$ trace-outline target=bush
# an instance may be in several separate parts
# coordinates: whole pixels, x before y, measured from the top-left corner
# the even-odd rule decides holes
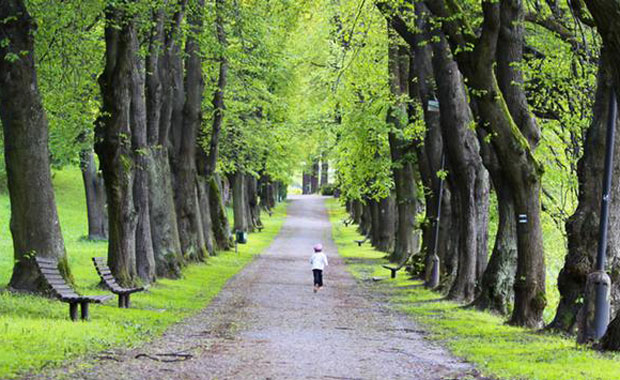
[[[328,196],[333,196],[336,189],[336,186],[333,184],[326,184],[321,187],[320,190],[321,195]]]

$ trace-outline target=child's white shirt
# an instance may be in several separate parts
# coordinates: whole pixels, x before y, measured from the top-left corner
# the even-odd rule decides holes
[[[328,263],[327,258],[325,254],[322,252],[316,252],[311,256],[310,261],[313,270],[316,269],[323,270],[326,265],[327,267]]]

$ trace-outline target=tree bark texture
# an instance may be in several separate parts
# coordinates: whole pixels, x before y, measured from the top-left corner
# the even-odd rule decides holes
[[[108,225],[105,186],[102,175],[97,169],[94,156],[92,149],[85,149],[80,154],[80,167],[84,184],[86,198],[88,225],[88,240],[106,240],[108,237]]]
[[[545,287],[545,269],[542,232],[540,199],[542,167],[534,157],[530,131],[517,124],[509,110],[506,100],[499,86],[494,68],[497,62],[497,48],[502,19],[501,6],[499,2],[484,0],[482,6],[484,18],[479,36],[474,34],[465,19],[450,17],[461,10],[448,6],[442,0],[428,0],[427,3],[434,14],[447,20],[442,27],[453,43],[456,59],[468,82],[472,99],[475,103],[479,124],[494,136],[491,140],[499,160],[507,175],[507,179],[514,190],[515,210],[518,218],[524,222],[517,227],[518,256],[515,289],[515,305],[511,319],[511,324],[533,327],[540,327],[542,323],[542,312],[546,304]],[[517,8],[517,13],[511,21],[516,24],[523,13],[523,5],[520,0],[505,0],[500,2]],[[524,91],[520,86],[513,86],[513,91]],[[475,46],[471,50],[464,46]]]
[[[250,227],[253,232],[257,227],[262,227],[262,222],[260,216],[260,208],[258,194],[258,181],[256,177],[250,174],[246,174],[246,182],[247,196],[248,208],[250,216]]]
[[[48,123],[38,88],[34,57],[34,35],[36,27],[34,21],[28,13],[24,2],[20,0],[8,0],[0,2],[0,40],[5,39],[8,44],[0,44],[0,118],[2,122],[4,137],[4,150],[11,209],[10,225],[13,242],[15,263],[9,285],[11,289],[30,291],[43,291],[42,282],[34,260],[37,255],[58,260],[61,272],[66,278],[70,277],[63,240],[57,213],[51,179],[48,142]]]
[[[137,217],[135,255],[136,253],[136,269],[138,277],[147,283],[155,281],[156,269],[150,221],[149,196],[149,177],[148,170],[152,163],[152,159],[147,142],[147,113],[145,99],[145,82],[140,58],[136,57],[132,71],[131,105],[130,116],[132,139],[132,146],[135,167],[134,172],[133,194],[136,217]],[[135,44],[131,50],[138,52],[137,38],[131,42]]]
[[[245,175],[239,168],[237,171],[229,177],[229,179],[232,185],[233,201],[234,227],[235,231],[249,232],[249,225],[248,214],[249,216],[248,208],[249,204],[247,200],[247,193]]]
[[[319,175],[320,169],[319,160],[315,159],[313,162],[312,166],[312,170],[310,178],[310,194],[314,194],[318,193],[319,187]]]
[[[198,132],[202,118],[202,94],[204,87],[204,79],[202,73],[202,59],[198,39],[203,27],[202,17],[203,17],[204,0],[189,1],[188,18],[189,30],[185,47],[185,76],[184,83],[176,83],[175,90],[176,94],[173,104],[171,135],[174,152],[171,159],[174,179],[175,201],[177,213],[177,220],[182,250],[185,257],[195,261],[202,261],[208,255],[198,203],[197,175],[196,164],[196,149]],[[182,75],[183,66],[179,64],[180,73],[173,76],[177,82]],[[180,96],[184,101],[182,107],[178,104]]]
[[[418,199],[413,164],[414,153],[407,142],[402,136],[402,131],[404,127],[402,119],[407,114],[404,105],[397,99],[398,104],[392,106],[388,113],[387,121],[394,127],[388,136],[392,165],[397,211],[398,216],[394,250],[389,257],[390,261],[400,262],[418,250],[414,237],[415,219]],[[389,53],[389,64],[390,86],[392,94],[397,98],[408,93],[408,87],[407,83],[409,67],[409,54],[390,42]]]
[[[459,194],[460,244],[457,275],[449,293],[449,298],[466,302],[472,301],[475,296],[479,254],[479,242],[479,230],[485,227],[484,223],[479,223],[480,215],[483,211],[488,211],[488,177],[485,177],[478,140],[470,126],[473,121],[466,94],[463,79],[456,63],[452,57],[446,40],[442,33],[438,33],[437,42],[433,44],[434,54],[433,60],[438,92],[442,133],[447,159],[451,169],[450,173],[452,189]],[[486,249],[482,254],[486,255]]]
[[[95,148],[100,160],[105,183],[108,202],[109,226],[108,264],[116,279],[123,285],[131,285],[136,277],[136,234],[137,218],[133,195],[134,171],[134,157],[132,149],[131,113],[132,75],[137,57],[135,49],[136,33],[133,18],[121,3],[120,5],[110,5],[106,10],[106,20],[105,37],[106,45],[105,68],[99,79],[102,95],[102,116],[96,128],[96,139]]]
[[[221,250],[229,250],[232,246],[229,222],[227,217],[222,194],[222,186],[219,175],[216,174],[210,177],[209,182],[209,193],[208,191],[212,225],[216,247]]]
[[[177,223],[177,219],[172,186],[172,174],[169,161],[169,137],[171,101],[170,91],[171,85],[169,71],[169,63],[172,58],[172,44],[179,34],[180,16],[179,12],[170,17],[165,9],[157,9],[153,16],[153,24],[149,44],[149,50],[146,60],[146,77],[145,81],[147,120],[147,140],[151,156],[151,161],[147,162],[149,199],[150,222],[157,276],[175,278],[179,277],[183,259]]]
[[[328,185],[329,164],[326,154],[323,154],[321,159],[320,182],[320,187],[322,187]]]
[[[599,235],[600,212],[604,169],[604,160],[609,98],[612,80],[608,51],[604,49],[602,53],[592,122],[587,132],[583,155],[578,164],[577,173],[579,181],[579,202],[575,212],[568,220],[566,224],[568,243],[568,253],[565,259],[565,263],[558,277],[558,289],[560,293],[560,302],[554,319],[549,327],[571,333],[575,332],[577,315],[582,305],[587,276],[594,271]],[[620,257],[620,150],[616,148],[612,178],[612,189],[609,216],[609,222],[606,260],[612,282],[611,292],[612,314],[620,308],[620,273],[612,268],[618,268]],[[620,133],[616,131],[616,147],[620,146]]]

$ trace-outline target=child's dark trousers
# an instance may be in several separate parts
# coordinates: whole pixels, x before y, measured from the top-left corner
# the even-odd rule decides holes
[[[324,286],[323,285],[323,278],[322,273],[323,271],[319,269],[313,269],[314,281],[314,285],[320,287]]]

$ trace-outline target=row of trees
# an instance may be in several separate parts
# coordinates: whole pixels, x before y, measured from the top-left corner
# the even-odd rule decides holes
[[[116,278],[123,284],[150,283],[161,277],[177,278],[187,263],[202,260],[231,246],[231,233],[221,192],[230,184],[234,208],[234,230],[252,231],[261,225],[260,210],[271,210],[283,195],[301,148],[294,126],[285,123],[285,100],[291,68],[283,54],[285,38],[299,17],[299,8],[281,0],[268,5],[260,1],[196,0],[94,0],[69,4],[41,1],[11,0],[0,3],[0,119],[2,123],[7,183],[11,204],[11,229],[14,245],[15,265],[9,286],[16,290],[39,291],[41,283],[33,258],[37,255],[58,259],[64,275],[71,277],[55,204],[50,167],[81,163],[89,214],[89,238],[108,238],[108,262]]]
[[[324,0],[315,10],[319,17],[308,21],[329,44],[324,51],[306,53],[307,73],[316,77],[312,84],[299,83],[314,103],[299,105],[295,112],[309,121],[324,120],[323,132],[331,136],[338,184],[351,216],[374,246],[386,252],[395,263],[403,263],[412,256],[420,275],[429,281],[435,256],[441,260],[439,289],[451,299],[510,316],[510,324],[538,328],[543,327],[543,313],[547,305],[547,273],[543,234],[545,222],[565,233],[567,252],[557,283],[560,299],[550,328],[572,333],[577,330],[577,318],[582,306],[587,276],[594,270],[601,202],[606,122],[610,92],[618,78],[616,29],[617,1],[528,2],[516,0],[454,2],[430,0],[356,2],[345,0]],[[612,279],[611,300],[613,313],[620,309],[618,266],[618,162],[616,158],[606,269]],[[604,343],[607,348],[618,348],[618,318],[612,322]],[[301,45],[317,42],[300,40]]]

